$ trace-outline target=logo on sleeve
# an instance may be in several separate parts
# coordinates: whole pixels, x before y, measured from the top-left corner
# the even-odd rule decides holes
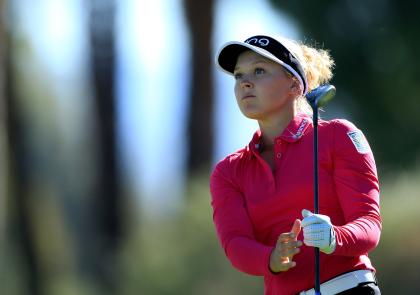
[[[360,130],[355,130],[357,131],[352,131],[347,133],[347,134],[356,148],[359,153],[361,154],[365,154],[371,152],[370,147],[364,135]]]

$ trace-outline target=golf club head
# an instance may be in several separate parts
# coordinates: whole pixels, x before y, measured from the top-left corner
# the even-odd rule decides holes
[[[332,85],[326,84],[318,87],[306,94],[306,98],[313,109],[325,106],[335,95],[336,91],[336,88]]]

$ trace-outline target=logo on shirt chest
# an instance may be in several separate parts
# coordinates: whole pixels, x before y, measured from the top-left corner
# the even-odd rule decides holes
[[[308,121],[306,120],[302,120],[302,121],[296,132],[296,133],[292,136],[296,139],[300,138],[303,134],[303,130],[304,132],[306,125],[307,127]]]

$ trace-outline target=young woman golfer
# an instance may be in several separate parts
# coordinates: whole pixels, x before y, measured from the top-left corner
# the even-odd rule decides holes
[[[295,294],[314,294],[314,246],[320,249],[320,278],[322,294],[380,294],[375,277],[375,269],[367,254],[378,245],[381,231],[381,220],[379,208],[379,184],[373,154],[362,132],[351,122],[341,119],[319,122],[319,214],[313,214],[313,127],[310,108],[303,96],[309,91],[329,81],[332,77],[333,60],[327,51],[310,47],[288,39],[260,35],[251,37],[243,42],[230,42],[222,46],[217,56],[217,63],[221,70],[233,76],[235,80],[234,92],[240,111],[249,119],[257,120],[259,127],[246,147],[229,155],[218,163],[212,173],[210,183],[212,199],[213,217],[218,237],[227,257],[235,268],[245,273],[264,277],[266,295]]]

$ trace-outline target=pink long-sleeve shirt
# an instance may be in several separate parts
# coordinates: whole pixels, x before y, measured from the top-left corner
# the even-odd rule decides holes
[[[264,277],[266,295],[294,294],[314,287],[314,252],[312,247],[302,246],[301,252],[294,257],[296,267],[277,274],[270,272],[269,259],[278,237],[281,233],[290,232],[295,219],[302,219],[301,213],[302,209],[313,210],[313,128],[312,119],[305,115],[297,115],[280,136],[275,139],[275,169],[271,169],[261,156],[258,149],[262,133],[258,130],[248,146],[226,157],[216,165],[210,179],[211,201],[213,209],[213,217],[218,237],[225,252],[234,267],[245,273]],[[320,253],[320,278],[322,282],[349,271],[361,269],[375,270],[367,253],[378,245],[381,229],[381,220],[379,208],[379,185],[374,158],[370,148],[362,132],[349,121],[338,119],[329,121],[319,120],[319,213],[330,216],[335,231],[337,243],[335,251],[329,255]],[[303,240],[302,231],[297,239]]]

